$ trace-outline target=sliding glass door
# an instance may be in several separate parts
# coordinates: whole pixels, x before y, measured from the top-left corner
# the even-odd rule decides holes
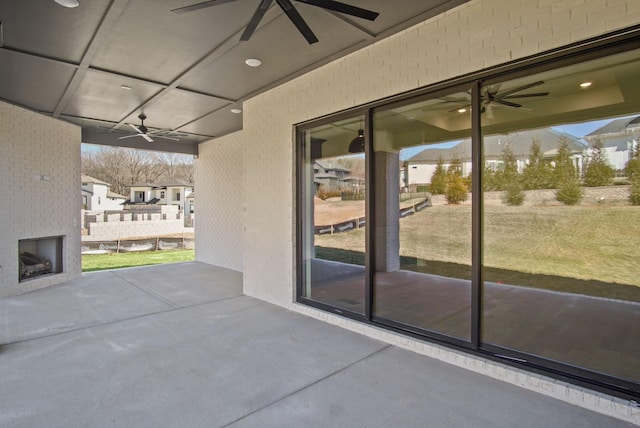
[[[298,136],[298,300],[353,317],[369,323],[439,341],[508,362],[522,364],[640,396],[640,224],[640,51],[637,38],[609,46],[558,54],[492,74],[488,71],[416,93],[378,102],[351,115],[344,113],[299,127]]]

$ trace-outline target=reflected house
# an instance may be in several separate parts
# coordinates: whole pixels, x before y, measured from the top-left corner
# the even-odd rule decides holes
[[[563,140],[567,142],[572,160],[577,171],[581,170],[582,161],[587,145],[578,137],[549,128],[522,131],[506,134],[490,135],[483,138],[485,167],[495,171],[501,170],[504,164],[503,155],[505,148],[510,148],[516,160],[518,171],[522,172],[528,163],[532,142],[537,141],[540,145],[541,153],[546,160],[552,163],[558,152],[559,142]],[[453,159],[461,160],[462,176],[468,176],[472,170],[470,138],[456,144],[449,148],[425,149],[405,161],[406,181],[409,186],[429,184],[440,158],[443,159],[443,165],[445,169],[449,167]]]
[[[640,116],[633,116],[614,120],[590,133],[584,137],[590,144],[591,148],[597,142],[601,143],[605,153],[608,163],[618,172],[623,171],[627,163],[633,150],[637,149],[640,139]]]
[[[314,182],[316,187],[316,191],[333,192],[343,192],[357,193],[365,181],[360,178],[351,176],[351,170],[341,165],[335,161],[323,160],[314,160]]]

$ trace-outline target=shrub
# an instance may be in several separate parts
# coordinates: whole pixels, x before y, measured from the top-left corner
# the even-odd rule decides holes
[[[533,139],[530,149],[528,163],[524,169],[523,173],[524,189],[531,190],[549,188],[551,185],[552,177],[551,179],[552,170],[549,164],[545,159],[538,139]]]
[[[636,206],[640,205],[640,177],[636,177],[638,178],[633,179],[631,183],[629,200],[631,204]]]
[[[434,172],[432,175],[431,180],[430,190],[432,194],[444,194],[446,190],[447,184],[447,172],[444,167],[444,161],[442,157],[439,157],[438,163]]]
[[[332,197],[341,197],[342,193],[339,191],[328,191],[320,190],[316,192],[316,196],[322,200],[325,200]]]
[[[559,186],[555,194],[556,200],[566,205],[576,205],[580,203],[583,197],[583,191],[579,184],[577,180],[567,180]]]
[[[463,178],[459,174],[453,173],[449,175],[448,184],[446,188],[445,197],[449,204],[459,204],[467,200],[468,196],[468,189]]]
[[[416,186],[416,192],[419,193],[423,193],[430,192],[430,186],[428,185],[420,185]]]
[[[522,205],[525,199],[525,195],[522,189],[522,185],[516,181],[509,184],[507,186],[505,193],[503,197],[503,201],[506,205],[511,206],[518,206]]]
[[[583,179],[585,185],[590,187],[601,186],[605,186],[611,184],[612,180],[615,175],[614,169],[608,164],[605,153],[602,148],[602,144],[599,140],[595,140],[590,155],[585,160]]]

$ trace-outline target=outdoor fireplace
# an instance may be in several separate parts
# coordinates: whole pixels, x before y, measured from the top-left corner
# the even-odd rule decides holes
[[[63,236],[48,237],[20,240],[18,246],[19,272],[19,280],[20,282],[43,275],[58,273],[62,272],[62,248]]]

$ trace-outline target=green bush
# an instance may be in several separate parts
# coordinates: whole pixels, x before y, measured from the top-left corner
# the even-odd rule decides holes
[[[505,193],[503,197],[503,201],[506,205],[511,206],[519,206],[523,204],[525,199],[525,195],[522,189],[522,185],[517,182],[513,182],[509,184],[508,183]]]
[[[430,186],[428,185],[420,185],[416,186],[416,192],[419,193],[423,193],[430,192]]]
[[[615,175],[614,169],[608,164],[605,153],[602,148],[602,143],[598,140],[594,141],[591,153],[585,160],[583,179],[585,185],[591,187],[610,185]]]
[[[631,181],[630,193],[629,200],[631,204],[636,206],[640,205],[640,177],[637,177]]]
[[[439,157],[438,163],[434,172],[432,175],[431,180],[430,190],[432,194],[444,194],[446,190],[447,186],[447,172],[444,166],[444,161],[442,157]]]
[[[467,200],[468,196],[468,189],[463,178],[459,174],[453,173],[449,175],[448,184],[446,188],[445,195],[446,200],[450,204],[459,204]]]
[[[576,180],[567,180],[559,186],[555,194],[556,200],[566,205],[576,205],[580,203],[583,197],[583,191],[579,184]]]

